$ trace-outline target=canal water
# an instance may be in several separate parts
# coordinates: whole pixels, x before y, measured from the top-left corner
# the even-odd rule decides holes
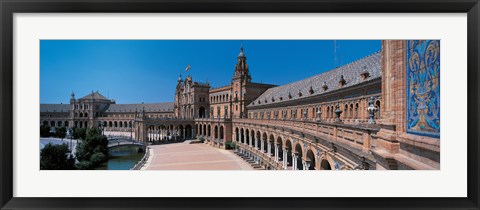
[[[131,168],[140,161],[143,157],[145,153],[144,149],[140,147],[136,146],[125,146],[121,147],[118,147],[114,148],[109,151],[110,155],[109,160],[95,170],[128,170]]]

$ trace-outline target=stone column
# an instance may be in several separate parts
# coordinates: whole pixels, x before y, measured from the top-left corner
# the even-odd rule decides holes
[[[260,140],[261,142],[261,152],[264,153],[264,140]]]
[[[297,170],[297,156],[293,151],[292,154],[292,170]]]
[[[270,158],[271,155],[271,145],[269,141],[267,144],[267,153]]]
[[[279,147],[277,143],[275,146],[275,161],[278,162],[279,160]]]
[[[288,161],[287,153],[288,153],[286,149],[283,149],[283,164],[285,170],[286,168],[287,170],[288,166],[287,159]]]
[[[309,163],[305,160],[302,159],[303,169],[304,170],[308,170],[309,166]]]
[[[173,137],[176,142],[177,139],[177,128],[175,127],[171,130],[173,130]]]
[[[257,140],[258,142],[257,136],[256,138],[254,134],[253,136],[250,136],[250,146],[253,146],[256,150],[257,146]],[[253,141],[251,140],[255,139],[255,145],[251,145],[253,144]]]
[[[186,139],[186,135],[185,137],[186,132],[186,128],[184,128],[182,129],[183,133],[183,139]]]
[[[257,147],[258,143],[258,139],[259,138],[255,137],[255,149],[259,149]]]

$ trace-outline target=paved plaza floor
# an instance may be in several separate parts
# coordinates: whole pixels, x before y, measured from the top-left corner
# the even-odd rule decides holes
[[[154,145],[150,146],[150,157],[142,170],[254,170],[251,166],[238,156],[234,154],[231,150],[225,150],[216,148],[203,144],[190,144],[186,143],[180,143],[160,145]]]

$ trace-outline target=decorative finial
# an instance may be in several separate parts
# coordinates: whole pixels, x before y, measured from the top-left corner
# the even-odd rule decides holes
[[[72,90],[71,97],[73,100],[75,98],[75,94]]]
[[[238,57],[245,57],[245,55],[243,45],[243,41],[241,41],[240,53],[239,53]]]

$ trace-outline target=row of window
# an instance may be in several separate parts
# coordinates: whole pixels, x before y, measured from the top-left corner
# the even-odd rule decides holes
[[[82,104],[78,105],[80,104],[75,104],[74,107],[75,110],[79,110],[78,109],[82,110],[86,110],[90,107],[89,106],[88,104],[83,105],[85,104]]]
[[[360,110],[360,105],[357,101],[357,103],[346,103],[339,106],[333,105],[321,105],[313,107],[287,108],[287,109],[268,111],[258,111],[249,113],[249,118],[256,119],[329,119],[336,118],[336,113],[337,109],[341,111],[341,119],[357,119],[369,117],[366,113],[366,108],[369,104],[364,104],[365,109]],[[380,115],[380,100],[377,100],[374,105],[377,109],[375,118],[378,118]]]
[[[229,95],[228,93],[226,94],[212,96],[211,95],[210,100],[212,103],[216,103],[227,102],[229,101]]]

